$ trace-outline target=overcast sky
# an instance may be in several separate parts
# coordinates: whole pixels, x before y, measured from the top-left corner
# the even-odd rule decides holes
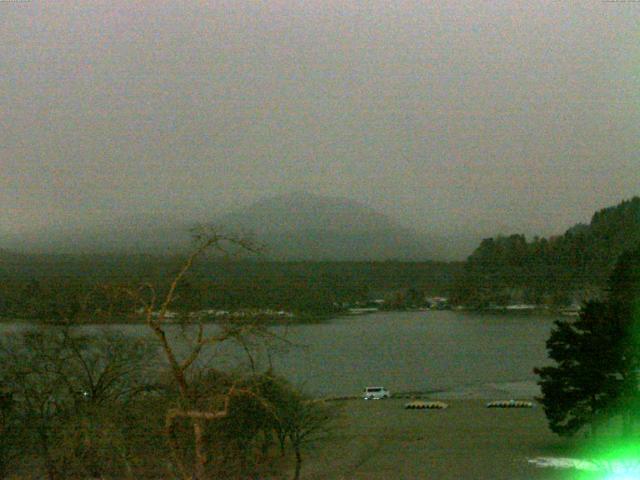
[[[640,193],[640,3],[591,1],[467,1],[297,0],[188,2],[176,1],[34,1],[0,1],[0,233],[18,233],[53,224],[65,224],[137,214],[176,212],[183,216],[213,214],[266,196],[296,190],[357,199],[421,230],[437,233],[468,231],[554,234],[590,217],[594,211]]]

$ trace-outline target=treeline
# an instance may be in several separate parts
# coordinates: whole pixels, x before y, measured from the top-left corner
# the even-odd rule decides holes
[[[298,262],[216,261],[203,259],[180,286],[173,308],[183,312],[213,309],[224,310],[259,309],[284,310],[300,316],[328,315],[340,312],[347,305],[365,304],[373,299],[386,297],[397,292],[408,292],[422,296],[448,296],[461,263],[414,262]],[[168,281],[178,270],[184,258],[141,256],[28,256],[5,253],[0,258],[0,317],[25,319],[56,320],[65,318],[86,321],[122,320],[133,311],[127,298],[119,294],[124,286],[148,282],[158,286],[161,293],[169,287]]]
[[[309,442],[318,440],[330,432],[336,409],[322,402],[314,402],[271,371],[231,374],[205,366],[184,371],[184,389],[180,388],[170,370],[158,361],[159,345],[151,340],[130,337],[110,331],[87,335],[72,329],[49,326],[5,335],[0,342],[0,478],[87,479],[195,478],[204,479],[282,478],[288,471],[294,471],[290,478],[299,478],[303,455]],[[194,424],[201,428],[194,441]]]
[[[505,305],[512,303],[527,303],[560,306],[601,296],[605,289],[607,280],[619,255],[640,243],[640,198],[635,197],[616,206],[601,210],[594,214],[589,225],[579,224],[568,230],[564,235],[548,238],[535,238],[530,242],[522,235],[501,236],[484,240],[468,259],[454,285],[452,302],[478,308]]]

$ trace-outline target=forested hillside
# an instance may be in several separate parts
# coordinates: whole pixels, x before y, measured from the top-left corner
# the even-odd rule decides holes
[[[520,302],[553,305],[565,305],[572,302],[600,296],[604,293],[607,279],[619,254],[640,244],[640,197],[634,197],[615,206],[598,211],[593,216],[589,225],[579,224],[569,229],[563,235],[549,238],[535,238],[529,242],[522,234],[485,239],[467,260],[463,272],[457,280],[454,289],[453,302],[479,308]]]
[[[174,307],[179,310],[192,311],[203,309],[265,309],[286,310],[301,316],[327,315],[343,311],[345,305],[363,304],[373,299],[410,291],[421,297],[450,294],[454,278],[460,271],[463,263],[421,262],[301,262],[223,261],[207,260],[196,265],[181,287]],[[93,312],[110,312],[121,318],[134,309],[125,299],[117,297],[114,287],[140,284],[146,281],[163,291],[184,261],[183,257],[98,255],[85,256],[61,255],[18,255],[0,251],[0,317],[34,319],[76,318],[80,321],[102,321]]]

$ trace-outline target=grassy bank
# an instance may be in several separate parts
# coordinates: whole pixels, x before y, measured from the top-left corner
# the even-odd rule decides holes
[[[484,400],[448,400],[449,408],[444,410],[404,410],[405,400],[370,401],[352,400],[344,402],[344,429],[329,442],[321,445],[310,456],[303,470],[303,477],[309,479],[409,479],[538,480],[568,479],[567,471],[539,468],[530,463],[529,459],[548,456],[561,457],[569,456],[578,449],[576,441],[563,439],[549,432],[542,408],[520,409],[486,409]]]

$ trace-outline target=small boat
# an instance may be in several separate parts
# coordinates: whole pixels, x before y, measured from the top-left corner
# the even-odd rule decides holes
[[[416,400],[405,404],[405,409],[444,409],[448,407],[446,403],[438,401],[432,401],[428,402]]]

